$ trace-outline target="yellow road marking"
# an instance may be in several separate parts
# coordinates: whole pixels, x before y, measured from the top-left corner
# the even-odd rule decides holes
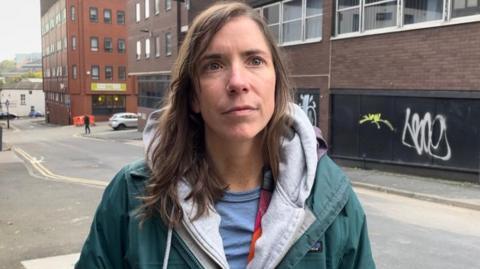
[[[71,177],[59,175],[54,174],[43,165],[38,159],[33,157],[26,152],[20,148],[16,147],[12,149],[23,157],[41,174],[45,177],[55,180],[73,183],[77,183],[89,185],[100,186],[104,187],[108,185],[108,182],[97,180],[88,179],[75,177]]]

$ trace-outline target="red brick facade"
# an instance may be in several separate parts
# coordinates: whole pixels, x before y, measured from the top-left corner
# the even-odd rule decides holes
[[[46,93],[46,105],[47,121],[58,124],[71,124],[73,117],[86,114],[94,114],[97,120],[107,120],[116,109],[134,112],[137,110],[135,92],[132,86],[132,80],[127,77],[125,72],[125,78],[119,78],[119,67],[127,69],[127,48],[124,52],[118,51],[118,39],[127,40],[127,34],[126,23],[118,23],[118,12],[126,12],[126,4],[123,0],[101,1],[57,0],[59,1],[42,1],[42,27],[44,31],[44,24],[52,18],[61,17],[61,23],[55,21],[54,27],[42,35],[44,82],[44,89]],[[103,109],[94,108],[92,99],[97,98],[101,100],[121,100],[117,106]],[[63,48],[53,53],[45,53],[46,48],[60,40]],[[97,21],[91,21],[89,17],[90,8],[97,8]],[[94,65],[99,67],[99,78],[94,80],[91,73]],[[96,37],[98,41],[98,50],[91,50],[91,37]],[[105,89],[95,88],[92,83],[116,87],[120,89]],[[112,66],[112,79],[106,77],[106,66]],[[111,51],[107,51],[105,44],[105,38],[111,39]],[[62,74],[51,74],[50,69],[63,68]],[[110,10],[110,23],[106,20],[104,14],[105,10]],[[46,76],[44,72],[48,69],[50,74]],[[122,89],[118,85],[124,85]]]
[[[480,90],[480,48],[480,22],[430,28],[336,40],[332,40],[332,75],[331,88],[375,89],[438,90]]]

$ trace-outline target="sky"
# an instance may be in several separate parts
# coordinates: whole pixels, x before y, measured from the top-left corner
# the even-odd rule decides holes
[[[6,59],[13,60],[16,53],[24,53],[41,52],[41,37],[40,14],[40,0],[0,0],[0,62]]]

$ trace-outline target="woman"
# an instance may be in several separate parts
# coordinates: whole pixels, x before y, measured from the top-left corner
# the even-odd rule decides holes
[[[318,143],[314,129],[301,109],[290,103],[290,91],[284,67],[274,40],[257,12],[242,3],[225,3],[215,5],[200,14],[192,24],[179,53],[173,74],[172,84],[159,119],[153,124],[153,133],[146,133],[148,149],[146,160],[128,165],[120,171],[107,188],[97,212],[76,268],[349,268],[375,268],[370,249],[364,213],[346,178],[339,169],[325,154],[324,143]]]

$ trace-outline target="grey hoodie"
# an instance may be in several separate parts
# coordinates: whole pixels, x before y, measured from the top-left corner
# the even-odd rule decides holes
[[[305,203],[311,192],[315,177],[317,161],[326,151],[325,144],[318,129],[314,129],[305,113],[298,105],[291,104],[290,110],[293,121],[292,132],[290,136],[283,140],[281,150],[281,161],[279,167],[279,174],[269,207],[262,219],[262,235],[256,242],[254,259],[248,264],[247,268],[275,268],[293,244],[308,228],[315,218],[306,206]],[[205,215],[194,221],[195,207],[191,200],[185,201],[185,197],[190,193],[190,186],[184,180],[178,187],[178,191],[184,215],[182,226],[175,231],[187,242],[193,253],[198,254],[198,258],[205,268],[218,267],[229,268],[219,230],[220,218],[213,207]],[[146,148],[153,142],[153,135],[160,111],[156,111],[151,114],[144,130],[143,137]],[[169,246],[165,253],[168,260]],[[166,261],[163,267],[166,268]]]

